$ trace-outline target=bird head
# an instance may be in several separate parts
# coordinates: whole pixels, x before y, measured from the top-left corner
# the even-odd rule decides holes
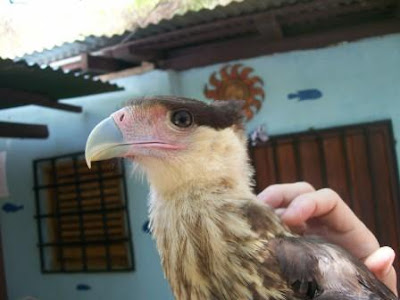
[[[247,158],[245,136],[243,131],[241,110],[243,103],[239,101],[218,101],[207,103],[192,99],[162,96],[150,98],[145,98],[134,101],[129,105],[115,112],[109,117],[100,122],[92,131],[87,140],[85,155],[89,168],[92,161],[104,160],[116,157],[124,157],[132,160],[142,167],[149,178],[150,183],[167,186],[203,180],[210,179],[219,174],[233,172],[232,165],[238,165],[238,156],[244,165],[238,168],[247,166]],[[237,171],[243,172],[243,169]]]

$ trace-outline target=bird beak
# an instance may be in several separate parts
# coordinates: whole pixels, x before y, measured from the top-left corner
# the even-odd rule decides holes
[[[96,161],[109,159],[115,157],[120,157],[127,153],[129,149],[129,145],[124,142],[123,134],[117,126],[113,118],[109,117],[99,123],[91,132],[87,140],[85,151],[85,156],[86,162],[89,168],[91,168],[91,162]]]

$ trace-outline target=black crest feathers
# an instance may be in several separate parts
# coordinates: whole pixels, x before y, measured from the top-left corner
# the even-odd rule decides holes
[[[159,104],[165,106],[168,110],[173,111],[184,109],[188,110],[193,115],[194,123],[200,126],[208,126],[218,130],[234,126],[242,127],[244,116],[242,112],[242,109],[244,105],[244,101],[236,100],[220,100],[208,103],[193,99],[181,97],[167,96],[156,96],[152,97],[148,97],[134,100],[129,105],[142,105],[142,106]]]

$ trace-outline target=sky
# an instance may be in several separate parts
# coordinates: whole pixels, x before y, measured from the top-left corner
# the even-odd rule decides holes
[[[139,27],[144,27],[149,24],[156,23],[163,19],[168,19],[177,14],[182,14],[190,10],[196,11],[202,8],[207,8],[211,9],[218,5],[226,5],[234,1],[244,1],[242,0],[10,0],[16,2],[12,5],[9,0],[0,0],[0,58],[13,58],[37,51],[41,51],[61,45],[65,42],[73,42],[77,40],[82,40],[89,35],[100,36],[111,36],[115,34],[121,34],[126,30],[134,30]]]
[[[71,42],[77,40],[82,40],[89,35],[104,35],[109,36],[123,33],[125,29],[129,29],[133,27],[132,16],[133,7],[129,7],[130,0],[112,0],[112,4],[107,0],[65,1],[67,0],[45,1],[46,0],[28,2],[27,4],[21,3],[11,4],[5,0],[1,0],[0,11],[0,57],[7,58],[11,58],[35,51],[40,51],[67,42]]]

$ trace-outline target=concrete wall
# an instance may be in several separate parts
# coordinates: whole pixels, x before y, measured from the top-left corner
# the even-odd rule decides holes
[[[59,300],[83,299],[87,300],[118,299],[173,299],[162,273],[157,252],[150,236],[141,231],[141,226],[147,218],[146,211],[147,185],[133,177],[128,178],[129,207],[135,253],[136,271],[128,273],[88,274],[64,274],[42,275],[40,271],[36,224],[34,218],[34,204],[32,160],[44,157],[49,157],[83,150],[87,135],[96,123],[133,97],[161,94],[172,94],[204,99],[203,88],[211,73],[220,69],[220,64],[177,73],[156,71],[138,76],[121,79],[115,82],[125,87],[125,91],[71,100],[67,103],[83,105],[84,114],[75,114],[34,107],[29,107],[0,111],[0,119],[33,123],[47,123],[50,130],[50,138],[46,140],[12,139],[0,139],[0,150],[7,150],[7,178],[11,196],[1,199],[1,204],[8,202],[25,205],[24,210],[13,214],[0,213],[9,298],[13,300],[29,295],[45,300],[61,299]],[[396,139],[400,133],[400,35],[391,35],[317,50],[299,51],[239,61],[255,69],[254,74],[263,78],[266,96],[262,109],[247,125],[248,131],[260,124],[265,123],[270,134],[279,134],[306,130],[311,127],[320,128],[392,118]],[[317,88],[325,94],[320,100],[308,101],[287,100],[287,94],[309,88]],[[74,287],[81,282],[92,286],[91,291],[77,292]],[[397,144],[397,154],[400,149]]]

